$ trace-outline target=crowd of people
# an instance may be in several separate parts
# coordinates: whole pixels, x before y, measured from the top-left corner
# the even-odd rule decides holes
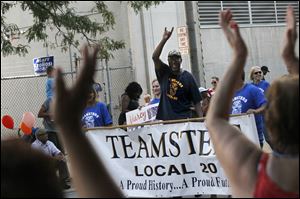
[[[246,83],[244,69],[247,57],[247,47],[240,33],[239,26],[233,19],[230,10],[220,12],[220,25],[231,47],[233,54],[231,64],[221,79],[215,76],[211,78],[211,88],[199,87],[191,73],[182,69],[182,57],[179,51],[173,50],[168,53],[168,64],[164,63],[160,58],[163,49],[173,32],[173,28],[169,31],[165,28],[162,38],[152,54],[157,79],[152,81],[152,87],[153,99],[150,94],[145,96],[145,105],[159,103],[156,119],[161,120],[172,120],[206,116],[205,121],[218,158],[230,182],[233,196],[244,197],[299,197],[299,110],[299,62],[294,50],[297,37],[294,10],[289,6],[286,16],[287,25],[282,57],[289,73],[269,84],[264,78],[269,70],[266,66],[252,66],[249,72],[251,83]],[[48,76],[46,90],[47,97],[37,116],[44,119],[44,129],[38,129],[35,134],[36,139],[31,146],[16,140],[1,141],[1,173],[8,172],[1,180],[1,197],[37,195],[42,192],[35,193],[31,187],[26,190],[18,186],[21,176],[28,179],[38,170],[43,176],[49,176],[49,180],[42,180],[40,175],[36,177],[34,186],[43,187],[43,194],[58,196],[62,195],[61,189],[70,187],[67,182],[70,178],[64,154],[66,149],[72,169],[71,173],[78,194],[82,197],[120,197],[124,196],[107,171],[103,160],[99,159],[95,151],[83,133],[81,128],[89,128],[113,125],[112,119],[105,103],[99,101],[99,86],[94,84],[94,77],[98,48],[91,50],[84,46],[83,55],[83,65],[81,73],[73,87],[66,88],[62,75],[61,69],[47,69]],[[126,125],[126,113],[140,107],[140,97],[144,90],[138,82],[131,82],[125,89],[121,97],[121,112],[118,119],[118,125]],[[229,114],[254,113],[260,148],[250,141],[236,128],[229,124]],[[265,138],[272,148],[272,154],[265,153],[262,149]],[[14,168],[25,165],[32,168],[23,173],[14,173]],[[24,158],[28,156],[27,164],[16,158]],[[34,162],[38,162],[41,166],[35,170]],[[59,178],[54,178],[57,168],[59,172]],[[16,156],[15,160],[9,159],[9,155]],[[40,185],[37,181],[44,181]]]

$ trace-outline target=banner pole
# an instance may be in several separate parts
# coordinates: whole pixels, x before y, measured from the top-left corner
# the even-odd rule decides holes
[[[183,123],[186,122],[201,122],[205,120],[205,117],[200,117],[202,118],[190,118],[186,119],[172,120],[161,121],[153,122],[148,122],[139,124],[121,125],[113,126],[101,127],[97,127],[93,128],[83,129],[84,132],[86,132],[90,130],[105,129],[109,129],[124,128],[131,127],[146,126],[150,125],[165,124]],[[245,115],[249,115],[248,113],[245,113],[241,114],[237,114],[229,115],[229,117],[236,117]]]

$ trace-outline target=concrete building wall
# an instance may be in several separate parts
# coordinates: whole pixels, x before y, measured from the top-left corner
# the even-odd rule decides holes
[[[241,28],[241,33],[248,47],[248,57],[245,69],[246,78],[249,82],[249,72],[251,67],[255,65],[261,66],[264,65],[268,66],[271,72],[266,75],[266,80],[271,81],[276,78],[282,75],[288,73],[281,58],[281,51],[283,43],[283,37],[285,33],[285,26],[276,26],[272,27],[247,27]],[[222,76],[229,65],[232,57],[232,51],[221,29],[217,28],[215,29],[201,29],[200,31],[202,36],[201,38],[203,46],[204,62],[204,68],[206,75],[206,86],[210,88],[210,78],[213,76],[223,77]],[[297,40],[296,51],[299,57],[299,39]]]
[[[156,76],[153,63],[151,56],[155,48],[160,41],[165,27],[169,30],[173,27],[175,28],[172,36],[166,44],[163,50],[161,57],[162,61],[167,62],[167,53],[173,49],[178,49],[178,40],[176,30],[177,27],[186,26],[186,19],[184,2],[178,2],[170,1],[144,11],[137,15],[129,11],[129,20],[130,38],[132,50],[133,65],[136,71],[136,79],[146,88]],[[245,71],[248,75],[251,66],[256,65],[260,66],[264,65],[268,66],[271,72],[267,74],[266,79],[270,81],[287,72],[282,62],[280,53],[282,48],[285,25],[277,25],[273,26],[269,24],[262,26],[241,26],[241,32],[249,49],[249,54]],[[215,76],[222,77],[231,60],[231,50],[223,33],[220,28],[202,28],[196,31],[198,35],[196,39],[197,43],[197,47],[202,48],[203,54],[203,61],[205,77],[205,86],[210,88],[210,77]],[[191,71],[190,59],[189,55],[184,55],[182,65],[184,69]],[[201,50],[199,49],[198,59],[202,60]],[[296,51],[299,56],[299,45],[296,45]],[[194,23],[200,23],[195,16]],[[150,75],[146,79],[145,75]],[[296,43],[299,44],[299,39]],[[249,80],[247,75],[246,80]],[[196,8],[196,1],[194,5]]]

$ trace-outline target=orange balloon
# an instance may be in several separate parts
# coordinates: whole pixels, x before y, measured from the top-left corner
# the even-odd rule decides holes
[[[35,121],[35,117],[33,113],[31,112],[25,112],[23,115],[23,117],[21,121],[23,123],[28,127],[31,128],[34,126]]]
[[[20,126],[21,129],[25,135],[30,135],[32,132],[32,128],[28,127],[23,121]]]

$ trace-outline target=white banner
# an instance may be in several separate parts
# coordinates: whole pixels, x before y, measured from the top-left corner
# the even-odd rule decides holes
[[[104,162],[106,167],[122,190],[127,197],[167,197],[182,196],[204,194],[213,194],[230,195],[230,186],[217,159],[207,130],[203,122],[188,122],[183,123],[164,125],[156,125],[146,126],[128,133],[121,129],[97,129],[88,131],[86,134],[99,156]],[[245,135],[251,140],[258,145],[259,144],[255,122],[253,114],[229,118],[230,122],[240,128]]]

